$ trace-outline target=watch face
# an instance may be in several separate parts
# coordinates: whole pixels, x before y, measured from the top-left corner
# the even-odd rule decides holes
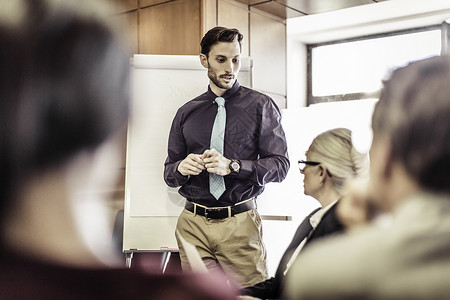
[[[240,168],[240,166],[238,162],[234,161],[232,161],[230,165],[231,168],[233,172],[238,172]]]

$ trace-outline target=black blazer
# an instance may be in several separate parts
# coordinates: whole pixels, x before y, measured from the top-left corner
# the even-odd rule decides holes
[[[299,226],[291,242],[282,257],[274,277],[250,287],[243,288],[240,293],[243,295],[247,295],[263,299],[278,299],[281,294],[281,284],[284,279],[284,273],[286,266],[292,255],[304,238],[307,237],[310,231],[311,227],[309,220],[319,209],[319,208],[309,214],[302,222]],[[342,224],[337,218],[336,213],[336,208],[339,202],[338,202],[330,208],[324,215],[316,228],[306,242],[303,249],[313,242],[318,240],[323,237],[331,234],[335,234],[342,231],[344,228]]]

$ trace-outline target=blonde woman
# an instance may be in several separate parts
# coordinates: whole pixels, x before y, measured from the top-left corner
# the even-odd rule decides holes
[[[276,299],[280,297],[281,291],[281,285],[291,265],[302,249],[307,246],[313,241],[328,235],[340,232],[345,228],[336,215],[337,202],[348,193],[348,181],[366,177],[369,165],[367,155],[358,152],[353,146],[351,130],[344,128],[337,128],[322,133],[314,139],[306,153],[306,160],[299,161],[300,172],[304,175],[304,193],[313,197],[321,204],[321,208],[315,210],[305,218],[298,228],[291,242],[281,260],[274,277],[242,290],[241,294],[266,299]]]
[[[378,220],[373,220],[353,232],[312,245],[295,261],[286,278],[283,299],[449,299],[450,243],[450,124],[450,58],[444,55],[415,62],[393,71],[392,76],[384,83],[372,117],[373,140],[370,151],[370,177],[364,201],[390,216],[391,222],[380,225]],[[339,206],[345,203],[351,197],[345,197]]]

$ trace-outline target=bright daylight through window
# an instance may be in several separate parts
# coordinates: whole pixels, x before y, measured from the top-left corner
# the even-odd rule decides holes
[[[339,100],[356,100],[360,94],[370,95],[379,90],[383,79],[387,77],[393,69],[405,65],[409,62],[433,56],[440,55],[441,47],[441,30],[436,28],[431,30],[366,39],[315,46],[311,47],[311,63],[310,68],[311,72],[310,91],[309,96],[314,99],[313,103]],[[351,99],[346,99],[343,95],[356,94]]]

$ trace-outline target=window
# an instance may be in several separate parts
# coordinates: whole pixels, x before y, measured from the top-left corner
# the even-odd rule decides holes
[[[418,60],[433,56],[440,55],[441,49],[441,30],[439,25],[430,27],[386,34],[330,43],[313,45],[308,45],[308,105],[315,103],[336,101],[365,99],[377,97],[383,80],[387,78],[392,70],[405,65],[412,61]]]

